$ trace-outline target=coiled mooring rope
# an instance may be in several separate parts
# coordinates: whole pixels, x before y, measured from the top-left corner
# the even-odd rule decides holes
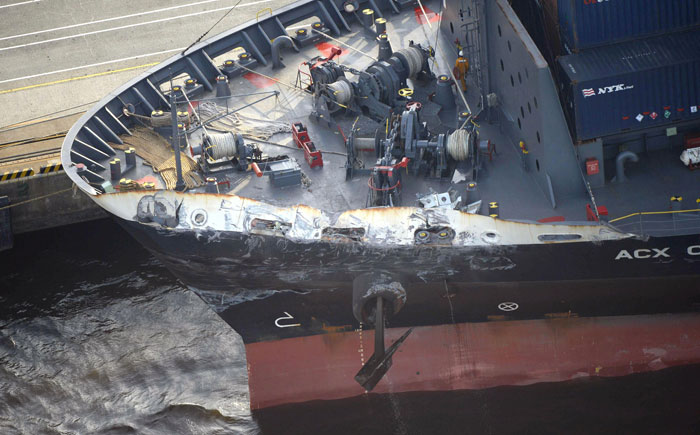
[[[206,122],[210,129],[221,131],[231,131],[237,133],[241,133],[244,137],[256,140],[266,140],[278,133],[287,133],[291,132],[291,128],[290,124],[279,121],[268,119],[262,119],[245,115],[240,112],[236,112],[227,114],[224,109],[212,102],[202,102],[198,108],[202,117],[210,119],[218,117],[215,121],[210,122]]]
[[[209,146],[207,150],[208,154],[215,160],[233,157],[237,155],[236,135],[231,132],[226,133],[210,133],[207,135],[209,142]]]
[[[336,102],[343,104],[348,103],[351,99],[353,95],[352,87],[350,85],[346,80],[338,80],[337,82],[331,83],[327,85],[329,89],[332,93],[335,98]]]
[[[404,55],[409,64],[409,77],[412,78],[416,76],[422,69],[423,63],[423,56],[421,50],[415,47],[408,47],[397,51]]]
[[[448,136],[447,143],[447,151],[456,161],[465,161],[469,156],[469,146],[470,132],[464,129],[459,129]]]

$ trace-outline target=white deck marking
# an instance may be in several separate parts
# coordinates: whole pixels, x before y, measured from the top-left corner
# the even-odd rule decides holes
[[[42,0],[30,0],[28,1],[20,2],[7,5],[0,6],[0,9],[16,6],[18,6],[31,3],[35,3],[40,1]]]
[[[69,29],[84,26],[108,22],[123,19],[163,12],[177,9],[187,7],[195,6],[208,3],[216,2],[222,0],[205,0],[198,2],[175,6],[137,13],[115,17],[107,18],[93,21],[70,25],[37,31],[14,35],[0,38],[0,41],[19,38],[34,35],[51,32]]]
[[[218,12],[231,9],[231,6],[229,6],[206,11],[202,11],[178,16],[159,19],[141,23],[137,23],[105,29],[98,30],[79,34],[39,41],[2,48],[0,48],[0,52],[20,48],[32,46],[69,39],[97,34],[140,26],[158,23],[171,20],[207,14]],[[270,2],[273,0],[260,0],[260,1],[242,4],[238,5],[237,8]]]
[[[187,47],[183,47],[139,55],[124,58],[112,60],[86,65],[48,72],[10,79],[0,81],[0,84],[5,83],[39,77],[48,75],[55,74],[77,70],[87,68],[99,66],[131,60],[138,58],[147,57],[184,50]]]

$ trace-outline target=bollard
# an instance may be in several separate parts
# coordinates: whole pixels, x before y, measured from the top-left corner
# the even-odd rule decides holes
[[[378,35],[380,35],[386,33],[386,26],[387,20],[381,17],[374,20],[375,30]]]
[[[230,89],[228,85],[228,79],[226,75],[219,75],[216,79],[216,97],[219,98],[226,97],[230,97],[231,93]]]
[[[680,196],[672,196],[670,199],[670,209],[673,211],[678,211],[682,210],[682,202],[683,198]]]
[[[116,158],[114,158],[110,163],[110,170],[111,180],[119,180],[121,177],[121,170],[120,159]]]
[[[469,116],[469,112],[465,111],[461,111],[463,112],[459,112],[458,117],[458,123],[461,128],[467,120]]]
[[[131,147],[124,151],[125,155],[125,159],[127,168],[130,167],[134,167],[136,163],[136,157],[135,148]]]
[[[214,177],[209,177],[207,178],[206,179],[206,183],[205,192],[208,193],[219,193],[218,188],[217,179]]]
[[[476,202],[481,199],[479,189],[478,191],[478,186],[476,182],[469,182],[466,188],[465,203],[468,205]]]
[[[374,11],[371,9],[367,8],[362,11],[362,22],[365,27],[369,29],[373,26],[374,20]]]
[[[452,83],[449,77],[445,74],[438,76],[437,80],[436,93],[435,92],[434,102],[438,104],[442,107],[442,110],[448,111],[455,110],[456,106],[454,94],[452,90]]]

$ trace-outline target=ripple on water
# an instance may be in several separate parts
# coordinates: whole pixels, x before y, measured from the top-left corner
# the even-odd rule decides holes
[[[4,325],[0,339],[0,433],[7,433],[154,433],[176,433],[257,432],[249,411],[244,349],[240,337],[213,313],[195,294],[181,287],[161,287],[141,292],[137,295],[108,301],[98,298],[91,305],[85,296],[65,296],[59,314],[19,319]],[[108,285],[120,285],[120,280]]]

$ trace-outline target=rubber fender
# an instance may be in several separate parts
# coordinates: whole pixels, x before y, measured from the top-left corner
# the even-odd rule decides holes
[[[406,291],[400,282],[389,274],[379,272],[360,275],[353,280],[353,313],[358,322],[370,325],[374,325],[374,315],[373,311],[376,306],[376,297],[383,297],[385,304],[385,310],[389,318],[393,315],[397,314],[403,307],[406,301]]]

